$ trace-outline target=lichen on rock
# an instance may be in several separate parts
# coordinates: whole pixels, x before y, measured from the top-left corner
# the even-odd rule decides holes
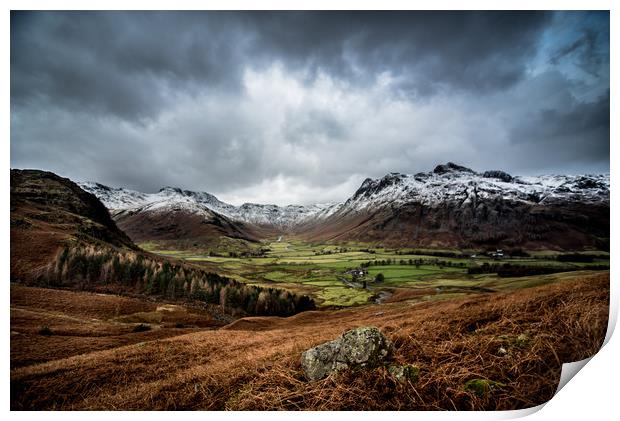
[[[416,382],[419,378],[419,374],[420,370],[417,366],[407,364],[405,365],[391,365],[388,367],[388,371],[396,380],[400,382],[404,382],[408,381],[412,383]]]
[[[333,372],[358,366],[365,367],[374,367],[391,356],[392,346],[390,340],[386,337],[375,327],[361,327],[346,332],[338,339],[319,345],[302,353],[301,358],[301,364],[306,377],[310,380],[320,380]]]

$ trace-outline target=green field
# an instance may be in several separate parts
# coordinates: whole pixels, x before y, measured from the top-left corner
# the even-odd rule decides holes
[[[311,295],[319,306],[347,306],[365,304],[380,294],[387,296],[399,292],[425,291],[415,299],[421,300],[450,298],[461,295],[514,289],[546,284],[575,276],[592,266],[609,266],[609,255],[602,252],[596,252],[597,258],[592,262],[560,262],[556,260],[558,252],[535,252],[526,257],[517,257],[498,260],[481,254],[476,257],[442,257],[432,256],[439,250],[387,249],[356,243],[341,245],[312,244],[293,239],[277,241],[266,241],[254,248],[266,250],[261,256],[237,257],[232,249],[212,251],[208,250],[176,250],[166,249],[163,244],[151,242],[140,245],[151,252],[215,268],[219,274],[248,283],[266,286],[273,286]],[[485,264],[521,265],[531,267],[566,268],[579,271],[555,274],[508,278],[500,278],[496,273],[468,274],[469,267],[479,267]],[[363,276],[354,276],[346,272],[353,269],[362,269],[366,271]],[[474,251],[440,250],[470,256]],[[377,274],[383,274],[383,282],[375,282]]]

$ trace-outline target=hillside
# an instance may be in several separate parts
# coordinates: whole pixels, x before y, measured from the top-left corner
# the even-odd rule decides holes
[[[50,172],[35,170],[22,170],[12,169],[10,178],[11,264],[11,280],[30,281],[37,277],[48,262],[52,260],[61,248],[79,242],[104,245],[133,250],[138,249],[125,233],[118,229],[107,210],[95,196],[83,190],[69,179],[60,177]]]
[[[222,209],[233,208],[207,193],[199,193],[166,186],[153,194],[146,194],[122,188],[113,188],[97,183],[79,183],[83,189],[96,195],[108,208],[117,224],[136,243],[156,241],[173,249],[185,249],[195,247],[206,247],[221,248],[230,242],[237,250],[247,250],[262,237],[279,233],[278,227],[253,225],[241,219],[232,220]]]
[[[29,341],[19,337],[36,338],[38,364],[27,365],[24,359],[33,353],[27,349],[12,349],[12,365],[20,366],[11,371],[11,409],[103,410],[108,409],[141,410],[273,410],[277,409],[346,410],[503,410],[532,407],[550,399],[556,390],[562,363],[585,358],[597,353],[605,335],[609,306],[609,273],[583,273],[566,277],[558,276],[553,284],[506,293],[483,295],[445,301],[407,302],[367,306],[335,311],[306,312],[289,318],[261,317],[241,319],[222,329],[198,331],[166,339],[175,329],[162,322],[150,332],[129,334],[126,326],[115,326],[118,337],[110,337],[107,343],[96,337],[110,329],[107,320],[115,317],[112,307],[96,304],[98,300],[108,302],[115,297],[80,297],[78,293],[64,292],[65,300],[76,305],[60,308],[51,300],[31,300],[28,291],[17,290],[12,306],[22,306],[39,312],[12,311],[12,342],[28,347]],[[348,328],[375,325],[390,338],[395,347],[394,360],[402,364],[412,364],[420,368],[419,381],[399,383],[383,367],[347,371],[312,383],[305,379],[300,367],[300,353],[310,347],[335,338]],[[154,310],[153,304],[123,303],[120,315]],[[495,385],[491,390],[473,391],[464,385],[475,379],[485,379]],[[35,314],[55,318],[48,320],[51,336],[36,335],[36,331],[46,319],[33,319]],[[88,336],[71,336],[71,347],[59,346],[71,331],[88,331]],[[84,348],[87,343],[96,343],[92,350],[76,355],[74,347]],[[79,305],[82,301],[89,303],[87,308]]]
[[[171,248],[178,249],[190,248],[197,246],[219,246],[223,237],[235,240],[239,248],[245,248],[246,243],[258,243],[261,231],[242,222],[232,221],[228,218],[207,209],[196,212],[190,211],[179,206],[172,206],[164,210],[143,209],[111,211],[118,227],[128,234],[131,239],[137,243],[156,241],[169,244]]]

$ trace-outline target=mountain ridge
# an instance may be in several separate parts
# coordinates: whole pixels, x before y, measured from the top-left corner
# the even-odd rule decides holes
[[[609,174],[518,176],[513,176],[501,170],[490,170],[480,173],[463,166],[449,162],[435,166],[434,171],[411,174],[390,173],[378,179],[366,178],[352,196],[342,202],[319,203],[308,205],[285,205],[247,203],[237,206],[226,203],[209,193],[186,190],[176,187],[163,187],[156,193],[144,193],[123,188],[114,188],[93,182],[77,183],[84,189],[94,194],[111,210],[169,210],[175,206],[184,206],[189,212],[198,213],[215,212],[233,220],[260,225],[271,225],[281,228],[290,228],[313,219],[325,219],[336,213],[359,210],[372,206],[385,206],[391,203],[402,203],[419,201],[427,205],[435,205],[447,201],[458,201],[476,204],[479,197],[490,198],[501,197],[505,200],[535,203],[539,204],[567,200],[575,202],[594,203],[609,201]]]
[[[109,209],[120,227],[136,241],[173,240],[178,244],[191,238],[194,245],[208,245],[217,235],[253,241],[284,234],[291,234],[306,241],[343,243],[355,241],[372,243],[395,247],[468,248],[521,247],[533,249],[607,249],[609,245],[609,174],[518,176],[499,170],[479,172],[451,162],[435,166],[434,171],[411,174],[390,173],[378,179],[367,178],[346,201],[326,204],[277,206],[246,203],[240,206],[228,204],[209,193],[165,187],[156,193],[147,194],[120,188],[114,189],[94,183],[81,183],[81,187],[97,196]],[[216,219],[221,221],[216,230],[205,231]]]

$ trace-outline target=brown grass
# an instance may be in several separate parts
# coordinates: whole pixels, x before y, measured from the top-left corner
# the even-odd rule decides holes
[[[40,221],[32,221],[32,226],[27,229],[10,229],[10,268],[11,280],[27,280],[32,278],[32,274],[43,269],[47,263],[53,259],[59,248],[68,243],[70,239],[70,235],[53,224]],[[32,211],[27,207],[18,207],[16,211],[11,210],[13,219],[13,211],[16,215]]]
[[[205,312],[138,299],[111,295],[28,287],[14,284],[11,287],[11,368],[19,367],[66,358],[72,356],[141,342],[169,337],[196,331],[198,327],[214,328],[221,325]],[[145,321],[140,315],[153,315],[147,323],[153,323],[153,329],[148,332],[133,333],[135,325]],[[52,334],[46,335],[40,333],[45,328]],[[161,311],[166,307],[173,311]]]
[[[78,297],[74,292],[65,290],[30,287],[15,284],[11,284],[11,307],[24,307],[54,312],[59,312],[89,318],[105,319],[113,315],[119,316],[141,312],[156,311],[158,303],[136,298],[86,292],[80,292]]]
[[[435,295],[437,292],[435,288],[395,288],[391,296],[383,301],[386,303],[397,302],[402,301],[409,300],[422,297],[427,296]]]
[[[440,302],[412,303],[402,302],[341,310],[305,312],[289,318],[261,317],[241,319],[223,329],[203,331],[111,349],[91,352],[11,370],[11,409],[298,409],[336,410],[341,409],[393,409],[422,410],[445,409],[515,409],[541,404],[552,396],[559,380],[561,363],[585,358],[597,352],[605,335],[608,313],[609,276],[607,272],[588,274],[570,281],[508,293],[492,294]],[[395,382],[384,367],[344,372],[316,382],[304,380],[299,363],[300,352],[310,347],[336,337],[348,328],[375,324],[395,343],[395,360],[416,365],[421,368],[420,379],[416,384]],[[465,390],[464,384],[473,378],[489,379],[505,385],[481,396]],[[500,355],[500,346],[507,350],[507,355]]]

